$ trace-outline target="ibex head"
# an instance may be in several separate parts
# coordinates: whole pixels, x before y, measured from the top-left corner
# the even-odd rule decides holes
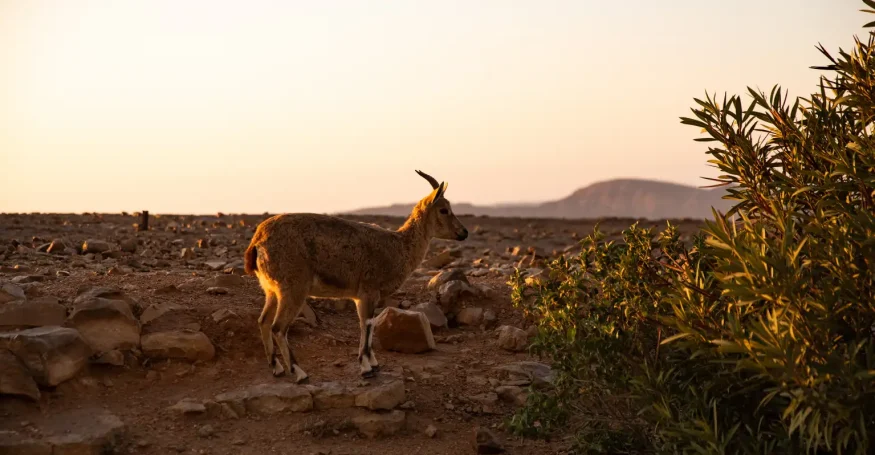
[[[433,189],[432,193],[424,199],[425,203],[425,214],[426,221],[431,226],[431,230],[436,238],[451,240],[465,240],[468,236],[468,231],[456,217],[453,212],[449,201],[444,197],[448,184],[445,182],[439,184],[436,179],[416,169],[416,173],[429,182]]]

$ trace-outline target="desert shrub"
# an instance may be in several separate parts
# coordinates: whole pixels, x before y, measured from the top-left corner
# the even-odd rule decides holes
[[[507,423],[518,434],[546,437],[571,428],[577,433],[574,449],[581,453],[715,453],[724,454],[871,453],[875,434],[875,183],[875,37],[870,36],[834,56],[820,47],[826,61],[816,94],[793,100],[778,86],[767,94],[750,88],[746,98],[705,96],[682,122],[703,130],[712,164],[722,172],[717,185],[726,185],[735,205],[727,214],[715,213],[699,234],[684,242],[673,225],[658,233],[634,225],[623,232],[623,242],[606,242],[598,229],[583,241],[579,257],[552,261],[537,279],[518,271],[510,280],[513,302],[537,322],[539,330],[531,351],[550,360],[558,375],[554,389],[531,392],[528,404]]]

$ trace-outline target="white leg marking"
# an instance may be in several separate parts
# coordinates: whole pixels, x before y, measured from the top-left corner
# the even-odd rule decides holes
[[[292,366],[296,377],[296,383],[300,383],[307,379],[309,377],[308,376],[297,364]]]

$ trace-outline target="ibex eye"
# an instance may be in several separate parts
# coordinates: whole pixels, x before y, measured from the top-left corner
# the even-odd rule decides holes
[[[450,212],[447,211],[449,210],[445,208],[441,208],[440,211],[441,214],[446,215]]]

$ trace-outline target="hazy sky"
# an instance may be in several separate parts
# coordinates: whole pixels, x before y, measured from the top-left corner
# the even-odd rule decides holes
[[[430,188],[413,170],[420,169],[450,183],[447,197],[454,202],[487,203],[557,199],[588,183],[616,177],[643,177],[702,185],[701,175],[713,175],[696,129],[678,122],[705,91],[739,93],[748,85],[769,89],[778,82],[794,95],[808,95],[815,87],[818,73],[808,67],[825,62],[814,47],[820,41],[830,50],[850,46],[870,18],[860,0],[803,0],[445,1],[78,1],[0,0],[0,212],[149,211],[167,213],[334,211],[420,199]]]

